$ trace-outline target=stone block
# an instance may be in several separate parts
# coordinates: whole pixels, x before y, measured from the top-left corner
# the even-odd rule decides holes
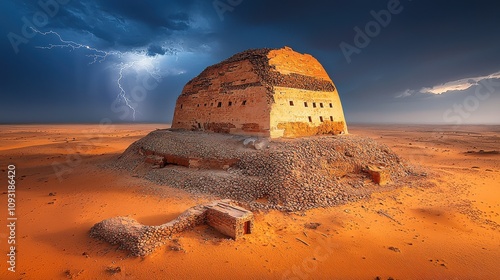
[[[390,182],[390,175],[388,171],[380,167],[372,166],[368,166],[366,170],[370,175],[373,181],[374,182],[379,185],[385,185]]]

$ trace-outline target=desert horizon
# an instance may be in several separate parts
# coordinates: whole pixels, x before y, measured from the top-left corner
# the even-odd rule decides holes
[[[128,256],[128,252],[89,237],[89,229],[97,222],[115,216],[129,216],[146,225],[158,225],[171,220],[190,207],[213,200],[212,195],[194,194],[175,188],[165,186],[102,166],[114,160],[133,142],[165,124],[117,125],[103,134],[96,125],[69,125],[54,127],[44,125],[2,126],[1,149],[2,176],[6,177],[7,165],[16,165],[17,224],[17,263],[15,276],[4,269],[1,273],[3,279],[97,279],[113,277],[163,279],[226,278],[230,276],[248,279],[394,279],[494,279],[499,272],[496,260],[499,256],[499,198],[498,185],[500,161],[498,153],[482,153],[478,151],[499,151],[498,127],[471,127],[466,131],[444,130],[433,135],[422,135],[431,129],[425,125],[408,131],[406,126],[349,126],[349,134],[372,138],[387,145],[405,159],[427,171],[431,184],[419,187],[404,187],[373,194],[368,198],[338,206],[290,212],[271,210],[255,211],[255,231],[235,242],[204,224],[173,236],[167,244],[145,258]],[[70,158],[74,163],[59,181],[52,166],[55,162],[64,164]],[[6,253],[6,234],[2,237]]]

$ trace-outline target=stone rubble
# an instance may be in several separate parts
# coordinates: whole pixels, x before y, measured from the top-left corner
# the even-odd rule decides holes
[[[205,209],[203,205],[199,205],[191,208],[186,211],[174,220],[159,226],[148,226],[140,224],[137,220],[127,217],[114,217],[100,222],[94,225],[90,231],[90,236],[110,243],[114,245],[119,245],[119,249],[128,250],[132,256],[145,256],[151,254],[157,248],[165,244],[171,235],[204,223],[205,215]]]

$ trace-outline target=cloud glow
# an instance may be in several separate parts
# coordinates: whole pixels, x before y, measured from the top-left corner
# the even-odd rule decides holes
[[[467,78],[449,82],[428,88],[425,87],[419,90],[420,93],[435,94],[441,94],[446,93],[452,91],[463,91],[468,89],[474,86],[479,84],[482,80],[491,79],[500,79],[500,72],[498,72],[485,76]]]
[[[500,71],[490,74],[490,75],[467,78],[457,80],[448,82],[430,87],[424,87],[418,90],[412,89],[408,89],[395,95],[395,98],[405,98],[413,96],[417,94],[432,95],[439,95],[449,93],[456,93],[465,91],[471,88],[471,87],[479,85],[483,81],[491,79],[500,79]]]

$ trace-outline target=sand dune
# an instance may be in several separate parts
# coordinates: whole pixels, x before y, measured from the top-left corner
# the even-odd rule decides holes
[[[391,191],[372,194],[371,198],[340,206],[287,213],[272,211],[255,213],[255,232],[235,242],[204,225],[173,237],[171,243],[144,259],[132,257],[109,244],[89,238],[89,229],[97,222],[115,216],[129,216],[144,224],[159,225],[174,218],[191,206],[209,201],[215,197],[191,194],[102,167],[104,163],[114,159],[133,142],[156,128],[166,128],[163,124],[146,125],[117,125],[112,128],[93,125],[2,125],[0,139],[0,174],[3,179],[1,224],[7,224],[7,165],[16,164],[17,210],[16,245],[16,273],[7,270],[8,232],[4,228],[0,233],[0,240],[3,256],[0,279],[233,279],[391,279],[496,279],[500,273],[498,262],[500,258],[500,154],[490,151],[500,151],[500,126],[463,126],[458,128],[442,126],[372,126],[350,125],[350,133],[370,137],[389,146],[399,155],[424,168],[433,186],[405,187]],[[305,224],[318,223],[316,230]]]

